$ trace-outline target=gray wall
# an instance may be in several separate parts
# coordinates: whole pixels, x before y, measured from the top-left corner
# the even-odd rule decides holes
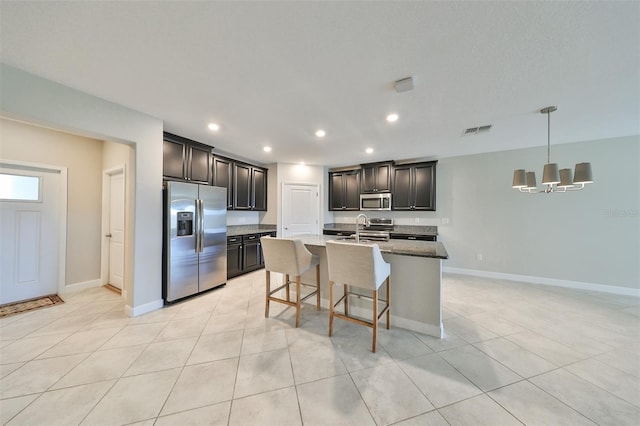
[[[371,216],[393,216],[398,224],[414,224],[439,226],[440,239],[445,245],[451,257],[443,265],[448,267],[640,289],[640,173],[640,136],[556,145],[552,145],[551,159],[562,167],[572,168],[578,162],[592,162],[595,183],[578,192],[530,195],[522,194],[511,188],[513,169],[520,168],[535,171],[539,182],[546,159],[546,146],[534,148],[440,159],[437,168],[437,211],[417,213],[390,212]],[[356,214],[334,213],[335,222],[352,222]],[[482,253],[483,261],[477,260],[477,253]],[[449,219],[449,224],[443,224],[444,217]]]
[[[440,161],[438,172],[441,208],[449,212],[451,226],[442,228],[443,240],[447,242],[451,258],[447,266],[634,288],[639,288],[640,275],[638,265],[640,232],[638,210],[640,206],[638,165],[640,156],[638,137],[625,138],[552,146],[552,160],[568,168],[577,162],[591,161],[595,182],[581,191],[562,194],[521,194],[510,188],[513,169],[521,167],[536,171],[539,181],[546,158],[546,148],[537,148],[446,159]],[[483,253],[483,261],[477,261],[477,252]],[[628,212],[626,216],[617,215],[616,212]]]

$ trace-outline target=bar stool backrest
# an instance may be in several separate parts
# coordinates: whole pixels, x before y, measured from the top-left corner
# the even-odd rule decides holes
[[[378,244],[368,244],[327,241],[326,246],[328,262],[329,280],[335,282],[372,290],[377,290],[390,274],[390,265],[383,260]]]
[[[307,250],[301,240],[288,238],[278,238],[266,236],[261,238],[261,241],[266,270],[295,276],[300,275],[314,265],[312,262],[313,257],[312,253]]]

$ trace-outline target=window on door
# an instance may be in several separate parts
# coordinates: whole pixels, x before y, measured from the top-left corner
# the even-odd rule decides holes
[[[40,177],[36,176],[14,175],[12,174],[0,173],[0,200],[7,201],[12,201],[41,202],[41,186]]]

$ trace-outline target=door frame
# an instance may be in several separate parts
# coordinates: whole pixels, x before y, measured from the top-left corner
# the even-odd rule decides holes
[[[66,260],[67,238],[67,218],[68,172],[68,168],[54,165],[1,159],[0,162],[0,167],[4,167],[25,170],[31,170],[43,172],[56,173],[60,175],[60,184],[58,197],[59,201],[58,245],[58,266],[57,289],[58,294],[63,294],[66,290]]]
[[[316,183],[300,182],[282,182],[281,213],[280,215],[281,229],[282,234],[284,234],[284,230],[285,224],[284,219],[285,205],[285,194],[287,186],[304,186],[315,189],[317,193],[316,202],[317,219],[318,218],[316,226],[316,234],[320,235],[322,229],[321,222],[323,222],[321,201],[320,194],[322,194],[321,189],[321,185]]]
[[[111,184],[110,177],[121,173],[123,177],[124,203],[123,201],[124,217],[124,233],[123,240],[124,248],[123,271],[123,280],[121,297],[125,298],[127,293],[126,266],[127,232],[128,234],[126,210],[127,212],[127,177],[125,164],[122,164],[103,170],[102,189],[102,203],[101,248],[101,266],[100,281],[101,285],[108,284],[109,278],[109,242],[105,235],[109,232],[110,222],[110,188]]]

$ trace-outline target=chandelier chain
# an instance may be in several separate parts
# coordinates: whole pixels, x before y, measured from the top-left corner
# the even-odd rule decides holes
[[[548,123],[548,160],[547,164],[550,164],[550,112],[552,111],[547,111]]]

